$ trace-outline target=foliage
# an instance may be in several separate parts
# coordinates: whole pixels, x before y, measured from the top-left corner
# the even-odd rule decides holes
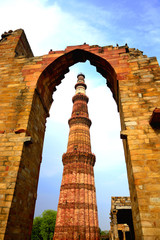
[[[31,238],[33,240],[41,240],[42,238],[41,234],[40,233],[40,228],[42,220],[43,219],[39,216],[37,217],[35,217],[35,219],[33,221],[32,233]]]
[[[45,210],[42,214],[41,216],[35,217],[34,221],[33,222],[33,226],[32,231],[31,240],[52,240],[53,238],[53,237],[55,226],[57,212],[53,210]]]
[[[102,228],[99,228],[100,236],[103,236],[109,233],[109,231],[105,230],[104,231],[100,229]]]
[[[101,236],[105,236],[107,233],[108,235],[108,231],[101,231]]]
[[[41,233],[43,240],[52,240],[53,238],[54,231],[55,227],[56,217],[57,212],[53,210],[45,210],[42,214],[42,219],[43,219],[40,227]]]

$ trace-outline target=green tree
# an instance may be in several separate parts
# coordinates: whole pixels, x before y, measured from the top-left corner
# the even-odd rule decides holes
[[[33,224],[31,238],[33,240],[42,240],[42,237],[40,232],[40,228],[42,220],[42,217],[40,216],[36,217],[35,218],[33,221]]]
[[[55,227],[56,219],[57,212],[53,210],[45,210],[42,214],[42,220],[40,228],[40,232],[43,239],[44,240],[52,240],[53,238],[54,231]]]
[[[45,210],[42,214],[41,216],[35,218],[33,222],[33,225],[31,239],[34,240],[52,240],[53,238],[53,237],[55,226],[57,212],[53,210]]]
[[[109,233],[107,232],[109,231],[101,231],[101,236],[103,236]]]

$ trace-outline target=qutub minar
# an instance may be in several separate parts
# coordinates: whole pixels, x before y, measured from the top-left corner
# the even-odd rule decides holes
[[[55,229],[54,236],[53,240],[72,240],[99,240],[99,232],[98,219],[96,199],[96,195],[94,179],[94,174],[93,167],[95,163],[95,155],[91,153],[90,132],[91,120],[89,119],[88,110],[87,104],[89,99],[88,98],[85,91],[87,87],[84,80],[85,77],[82,73],[77,76],[78,80],[75,86],[76,92],[72,99],[73,103],[73,108],[72,115],[68,122],[70,129],[68,142],[67,151],[63,156],[62,159],[64,167],[59,200],[56,224]]]

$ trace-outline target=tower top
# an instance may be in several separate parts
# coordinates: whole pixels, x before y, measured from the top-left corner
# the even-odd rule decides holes
[[[76,92],[76,94],[81,93],[85,94],[85,91],[87,87],[85,83],[85,79],[84,81],[85,75],[82,73],[81,73],[77,75],[77,82],[75,86]]]
[[[81,77],[85,78],[85,75],[83,73],[79,73],[77,76],[77,78]]]

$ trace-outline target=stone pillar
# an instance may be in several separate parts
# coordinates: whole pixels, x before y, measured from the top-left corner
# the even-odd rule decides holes
[[[126,240],[126,237],[125,232],[127,231],[123,230],[122,229],[123,235],[123,240]]]
[[[119,240],[118,231],[117,217],[117,213],[118,211],[117,210],[113,210],[112,212],[113,216],[113,232],[114,238],[115,240]]]
[[[113,237],[113,231],[111,229],[109,232],[109,240],[114,240]]]

